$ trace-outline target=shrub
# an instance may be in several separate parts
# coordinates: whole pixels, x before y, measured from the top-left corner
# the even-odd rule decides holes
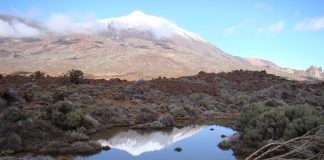
[[[38,92],[33,95],[34,100],[35,100],[37,101],[45,104],[49,104],[54,103],[54,99],[53,96],[51,92]]]
[[[76,129],[81,126],[84,115],[83,114],[80,110],[77,110],[74,104],[68,101],[62,101],[55,103],[52,108],[55,109],[55,110],[51,112],[51,118],[53,123],[57,126],[63,129]]]
[[[80,83],[83,78],[84,74],[82,71],[78,70],[71,69],[73,70],[68,71],[67,76],[70,82],[75,83],[73,84],[77,84]]]
[[[32,93],[39,92],[41,89],[41,87],[33,83],[29,82],[30,83],[26,83],[21,87],[26,90],[27,90],[27,91]]]
[[[7,102],[3,99],[0,97],[0,108],[7,106]]]
[[[70,129],[75,129],[79,127],[80,127],[82,120],[83,115],[82,114],[80,111],[73,111],[71,112],[66,115],[66,119],[65,122],[66,126]]]
[[[251,147],[260,147],[265,144],[270,140],[291,139],[305,134],[308,130],[313,128],[323,123],[323,119],[315,109],[309,106],[289,106],[283,103],[279,102],[275,102],[275,100],[271,100],[260,103],[253,104],[242,111],[237,118],[235,127],[237,131],[241,132],[241,137],[242,141]]]
[[[52,106],[56,109],[56,110],[64,114],[66,114],[70,112],[74,108],[74,104],[72,102],[68,101],[60,101],[56,103]]]
[[[16,107],[11,107],[7,109],[2,112],[1,117],[3,119],[11,122],[15,122],[21,120],[25,118],[24,113],[23,111],[22,113],[22,110]]]
[[[231,147],[231,143],[226,141],[223,141],[219,143],[218,146],[221,150],[229,150]]]
[[[157,114],[154,112],[145,107],[143,107],[140,111],[138,115],[136,115],[135,119],[135,123],[137,124],[141,124],[150,123],[157,120]]]
[[[305,116],[300,118],[295,119],[290,123],[289,124],[285,130],[283,136],[283,138],[287,140],[290,139],[297,137],[304,134],[305,133],[309,130],[318,126],[323,123],[319,116]]]
[[[45,77],[45,73],[40,71],[38,71],[34,72],[32,75],[31,73],[31,77],[33,80],[40,79],[46,78]]]
[[[183,107],[174,107],[176,108],[172,108],[170,111],[173,117],[175,117],[177,119],[187,118],[188,116],[187,112],[185,111]]]

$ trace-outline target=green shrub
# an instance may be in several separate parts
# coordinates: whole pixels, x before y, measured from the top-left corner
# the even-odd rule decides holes
[[[42,103],[49,104],[54,103],[54,99],[52,93],[50,92],[38,92],[33,95],[34,100],[35,100]]]
[[[78,70],[71,69],[73,70],[68,71],[67,76],[70,82],[75,83],[73,84],[77,84],[80,83],[83,78],[84,74],[82,71]]]
[[[319,116],[305,116],[303,117],[294,119],[287,127],[283,135],[283,138],[287,140],[293,138],[297,137],[304,134],[305,133],[309,130],[318,126],[321,124],[323,124],[323,122],[321,122],[321,120]]]
[[[58,102],[53,105],[54,109],[55,109],[60,112],[63,112],[61,113],[66,114],[70,112],[74,108],[74,104],[72,102],[68,101],[60,101]]]
[[[31,110],[26,112],[26,117],[29,117],[33,119],[41,119],[46,120],[50,119],[48,112],[44,111],[41,111]]]
[[[66,127],[64,126],[65,124],[63,123],[65,119],[66,115],[61,112],[55,111],[50,114],[51,116],[52,123],[53,123],[57,126],[61,128],[62,128]]]
[[[25,118],[24,112],[20,109],[16,107],[12,107],[8,108],[2,112],[1,117],[3,119],[11,122],[15,122],[21,120]]]
[[[261,103],[256,103],[246,108],[241,112],[236,120],[236,124],[235,127],[237,131],[241,132],[241,137],[244,142],[251,147],[260,147],[265,144],[270,140],[290,139],[296,137],[300,136],[304,134],[309,130],[323,123],[323,119],[315,109],[310,106],[297,106],[293,107],[279,101],[273,100],[268,100]]]
[[[33,83],[29,82],[27,83],[25,83],[22,87],[29,92],[33,93],[38,92],[41,90],[41,87]]]
[[[188,115],[186,111],[183,107],[177,107],[179,106],[176,107],[171,109],[171,111],[170,111],[173,117],[177,119],[186,118],[188,117]]]
[[[66,115],[66,119],[65,122],[66,126],[70,129],[75,129],[79,127],[80,127],[82,120],[83,115],[82,114],[80,111],[73,111],[71,112]]]
[[[83,117],[84,117],[83,113],[75,107],[75,106],[72,102],[66,101],[61,101],[56,103],[55,103],[52,108],[55,110],[50,113],[51,115],[51,119],[54,124],[59,127],[63,129],[69,130],[70,129],[76,129],[81,126]]]

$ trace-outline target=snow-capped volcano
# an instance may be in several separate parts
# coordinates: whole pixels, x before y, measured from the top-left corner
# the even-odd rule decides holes
[[[148,15],[140,11],[135,11],[126,16],[88,21],[78,22],[74,21],[65,15],[59,14],[52,15],[49,19],[43,22],[39,22],[19,17],[4,15],[0,15],[0,72],[5,74],[19,71],[32,72],[40,70],[52,75],[58,75],[71,69],[79,69],[91,75],[95,78],[119,78],[132,80],[137,79],[148,79],[155,78],[159,76],[172,77],[176,77],[195,74],[200,71],[213,72],[226,72],[239,69],[250,70],[265,70],[271,73],[282,76],[298,79],[324,78],[323,72],[319,72],[313,73],[282,68],[270,62],[264,60],[248,59],[233,56],[226,53],[194,34],[161,17]]]
[[[190,38],[194,40],[204,41],[204,40],[195,34],[185,30],[185,29],[179,27],[173,23],[161,17],[154,16],[150,15],[148,15],[140,11],[135,11],[126,16],[121,17],[98,20],[101,23],[105,25],[109,28],[112,28],[118,30],[136,30],[141,32],[145,32],[149,31],[149,32],[153,33],[154,36],[159,39],[162,38],[169,38],[176,35],[181,36],[185,38]]]

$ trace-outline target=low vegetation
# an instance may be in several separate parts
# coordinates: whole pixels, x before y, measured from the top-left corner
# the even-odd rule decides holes
[[[67,79],[68,77],[69,81],[75,84],[76,84],[80,83],[83,78],[84,74],[82,71],[78,70],[75,70],[73,69],[69,71],[66,73]]]
[[[282,142],[289,140],[302,136],[312,129],[324,124],[324,117],[314,107],[307,105],[292,106],[285,103],[285,102],[272,99],[261,102],[252,104],[243,109],[239,115],[236,120],[236,130],[240,132],[240,140],[236,146],[237,151],[243,146],[252,149],[251,151],[255,150],[270,143]],[[320,145],[324,145],[323,143]]]
[[[89,136],[107,127],[122,126],[128,126],[139,129],[153,128],[158,129],[168,128],[179,125],[177,121],[202,119],[206,120],[218,118],[235,119],[238,114],[236,129],[241,133],[240,140],[237,145],[244,145],[243,149],[250,148],[249,153],[253,152],[263,145],[269,144],[273,141],[283,141],[303,135],[310,129],[323,124],[324,106],[324,82],[312,84],[304,82],[290,81],[264,72],[250,71],[236,71],[218,74],[201,72],[197,75],[177,78],[161,78],[144,81],[129,81],[117,79],[106,80],[98,79],[86,79],[83,72],[78,70],[70,70],[65,76],[57,77],[46,76],[41,72],[35,72],[29,76],[13,74],[0,77],[0,154],[6,155],[22,152],[32,152],[46,154],[66,154],[93,153],[102,149],[99,144],[90,140]],[[237,149],[236,153],[245,151]]]

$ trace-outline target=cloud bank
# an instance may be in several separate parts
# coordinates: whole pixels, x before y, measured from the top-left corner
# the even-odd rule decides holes
[[[36,28],[29,26],[26,24],[16,20],[10,21],[5,21],[0,19],[0,37],[16,37],[14,38],[23,37],[36,37],[41,35],[42,33]]]
[[[103,24],[96,21],[98,20],[92,19],[82,20],[78,22],[75,17],[69,14],[65,14],[57,13],[58,14],[53,14],[46,20],[42,24],[38,24],[38,22],[33,22],[30,20],[20,18],[9,16],[0,16],[0,37],[26,38],[30,38],[35,37],[42,36],[50,34],[60,35],[77,34],[96,34],[105,29],[107,27]],[[27,23],[27,21],[30,22],[31,23]]]
[[[62,35],[79,33],[84,34],[96,34],[101,31],[103,31],[106,27],[105,25],[96,21],[97,20],[92,21],[78,22],[74,21],[74,18],[68,15],[62,14],[53,14],[45,23],[46,28],[52,33],[56,34],[60,34]]]

